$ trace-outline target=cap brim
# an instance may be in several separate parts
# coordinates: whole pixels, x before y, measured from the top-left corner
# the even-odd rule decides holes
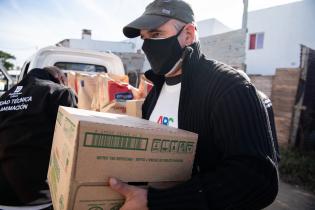
[[[140,34],[140,30],[150,30],[155,29],[159,27],[171,19],[168,17],[163,16],[153,15],[144,14],[123,28],[123,32],[125,36],[129,38],[133,38],[139,36]]]

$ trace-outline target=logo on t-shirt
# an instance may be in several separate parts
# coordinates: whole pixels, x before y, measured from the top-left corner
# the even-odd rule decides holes
[[[157,123],[165,125],[169,125],[169,124],[174,122],[174,118],[172,117],[160,116],[158,119]]]

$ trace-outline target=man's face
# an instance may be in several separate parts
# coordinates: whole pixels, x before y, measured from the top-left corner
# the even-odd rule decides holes
[[[140,33],[141,39],[163,39],[168,38],[174,36],[183,28],[183,29],[178,38],[179,43],[182,48],[193,43],[195,39],[196,34],[195,33],[195,27],[192,23],[187,24],[179,22],[176,20],[172,19],[161,26],[159,28],[150,30],[141,30]]]
[[[170,37],[176,35],[178,32],[174,24],[175,24],[175,20],[170,20],[158,28],[157,29],[147,30],[142,30],[140,31],[140,35],[142,39],[162,39]]]

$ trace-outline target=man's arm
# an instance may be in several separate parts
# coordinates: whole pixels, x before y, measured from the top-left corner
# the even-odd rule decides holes
[[[64,88],[57,90],[56,90],[52,93],[52,97],[50,99],[50,104],[49,102],[50,108],[50,113],[53,119],[54,118],[55,120],[58,110],[59,106],[61,106],[72,107],[77,108],[77,102],[78,100],[75,94],[71,89],[72,88],[65,87]]]
[[[170,210],[189,209],[193,210],[204,209],[260,209],[270,204],[274,199],[278,190],[278,179],[277,169],[274,163],[274,149],[272,145],[271,132],[268,128],[268,122],[266,116],[266,112],[263,105],[257,96],[254,88],[250,85],[245,85],[234,88],[218,101],[211,117],[212,131],[214,135],[212,140],[222,155],[222,159],[212,171],[202,172],[192,177],[192,179],[178,186],[165,190],[157,190],[150,187],[148,191],[148,208],[151,210]],[[126,206],[131,201],[127,199]],[[206,163],[207,160],[200,160]]]
[[[78,100],[76,95],[75,94],[72,90],[72,89],[68,87],[66,88],[65,88],[59,96],[57,100],[59,102],[59,106],[64,106],[77,108],[77,104]]]

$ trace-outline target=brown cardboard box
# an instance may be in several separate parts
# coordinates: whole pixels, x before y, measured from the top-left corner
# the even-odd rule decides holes
[[[74,71],[70,71],[66,73],[67,75],[68,86],[77,94],[78,93],[77,82],[77,73]]]
[[[78,108],[91,110],[95,101],[95,97],[97,85],[97,81],[98,75],[87,74],[81,73],[77,73],[77,79],[78,97]]]
[[[127,83],[127,84],[129,83],[129,79],[127,75],[118,75],[110,73],[107,73],[108,77],[117,82],[123,83]]]
[[[118,114],[126,114],[126,101],[121,101],[113,100],[112,102],[100,110],[102,112]]]
[[[197,144],[197,135],[193,133],[155,123],[145,120],[123,115],[96,112],[65,107],[60,107],[57,117],[48,173],[48,180],[55,210],[76,210],[101,209],[105,210],[118,209],[123,202],[122,196],[112,191],[108,186],[107,179],[112,176],[127,182],[178,182],[188,180],[191,174],[195,151]]]
[[[107,106],[114,102],[115,98],[115,94],[121,92],[131,92],[128,88],[128,83],[121,82],[123,81],[127,81],[128,77],[126,78],[123,76],[119,76],[111,74],[103,74],[105,75],[100,75],[98,78],[98,86],[97,90],[98,92],[99,110],[102,112],[107,112],[103,110],[108,110],[108,106],[106,109],[106,105]]]
[[[153,83],[147,79],[143,74],[140,78],[139,90],[142,94],[142,97],[145,98],[148,94],[152,88],[153,87]]]
[[[142,116],[142,107],[144,100],[145,99],[140,99],[138,100],[127,100],[126,103],[126,113],[127,115],[136,117],[141,118]]]

